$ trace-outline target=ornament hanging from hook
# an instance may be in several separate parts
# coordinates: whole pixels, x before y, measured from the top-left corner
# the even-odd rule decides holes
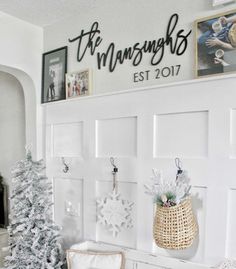
[[[112,173],[113,177],[113,191],[116,190],[117,192],[117,183],[116,174],[118,173],[118,169],[116,165],[115,166],[115,161],[114,157],[110,157],[110,160],[111,164],[113,167]]]
[[[115,164],[115,160],[114,157],[110,157],[110,162],[113,168],[112,170],[113,180],[113,190],[102,198],[98,198],[97,201],[98,208],[97,213],[98,223],[105,226],[108,230],[112,232],[113,237],[116,237],[121,230],[125,228],[130,229],[133,227],[132,212],[134,202],[123,199],[121,193],[118,192],[118,186],[116,177],[118,172],[118,168]]]
[[[118,169],[116,165],[115,166],[115,161],[114,157],[110,157],[110,161],[112,166],[113,166],[113,172],[111,173],[117,173],[118,171]]]

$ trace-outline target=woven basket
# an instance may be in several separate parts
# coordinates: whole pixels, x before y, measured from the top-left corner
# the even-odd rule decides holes
[[[181,203],[175,206],[171,207],[165,207],[157,206],[156,211],[154,222],[153,233],[156,244],[161,248],[178,250],[187,248],[191,246],[195,237],[196,237],[198,230],[197,224],[192,210],[192,207],[190,198],[188,198]]]

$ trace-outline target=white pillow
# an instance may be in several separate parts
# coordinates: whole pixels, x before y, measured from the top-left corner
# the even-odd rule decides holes
[[[67,251],[67,259],[68,269],[120,269],[124,269],[124,257],[122,252],[103,252],[83,251],[71,249]]]

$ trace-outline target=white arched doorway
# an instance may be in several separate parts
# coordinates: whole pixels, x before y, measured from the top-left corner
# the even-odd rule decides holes
[[[32,152],[35,157],[37,156],[37,110],[36,91],[35,86],[32,79],[31,80],[30,76],[23,71],[18,69],[6,66],[0,65],[0,71],[7,73],[15,77],[17,81],[21,84],[23,91],[24,95],[25,113],[25,139],[26,145],[32,145]]]
[[[8,201],[7,197],[8,189],[11,193],[12,182],[11,179],[12,177],[11,170],[15,163],[17,161],[25,157],[25,145],[32,144],[32,151],[35,156],[36,154],[37,142],[36,135],[37,131],[36,128],[37,124],[36,103],[36,91],[32,80],[25,72],[9,67],[0,65],[0,133],[0,172],[3,177],[4,187],[4,193],[1,197],[1,213],[4,212],[5,217],[1,220],[0,225],[7,225],[8,206],[7,205]]]
[[[24,146],[26,142],[25,131],[25,110],[24,93],[21,85],[17,79],[12,75],[8,73],[0,71],[0,133],[0,172],[4,179],[4,183],[9,183],[12,176],[11,174],[11,170],[15,162],[23,158],[25,154]]]

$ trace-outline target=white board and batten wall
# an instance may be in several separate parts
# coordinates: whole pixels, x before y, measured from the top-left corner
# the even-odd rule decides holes
[[[48,176],[54,181],[55,199],[55,221],[64,227],[63,232],[66,247],[83,240],[94,240],[117,245],[159,255],[192,261],[196,264],[214,265],[225,257],[236,258],[236,217],[235,213],[236,201],[236,90],[236,76],[226,76],[212,79],[195,80],[161,86],[157,86],[141,89],[86,97],[56,102],[44,105],[46,141],[45,141]],[[181,158],[184,167],[189,173],[191,180],[194,211],[197,217],[199,228],[199,236],[192,247],[183,251],[168,251],[155,246],[152,235],[152,228],[154,213],[154,206],[151,198],[145,194],[143,185],[147,182],[152,174],[152,167],[161,170],[166,178],[175,177],[176,169],[174,162],[175,157]],[[111,233],[96,223],[96,198],[100,197],[112,189],[112,167],[109,160],[110,156],[116,157],[118,169],[118,187],[124,198],[134,202],[134,207],[132,212],[133,228],[129,230],[124,230],[114,239]],[[68,173],[62,173],[63,166],[60,157],[64,157],[70,168]],[[159,268],[144,265],[137,268]],[[68,214],[68,202],[70,209]]]

